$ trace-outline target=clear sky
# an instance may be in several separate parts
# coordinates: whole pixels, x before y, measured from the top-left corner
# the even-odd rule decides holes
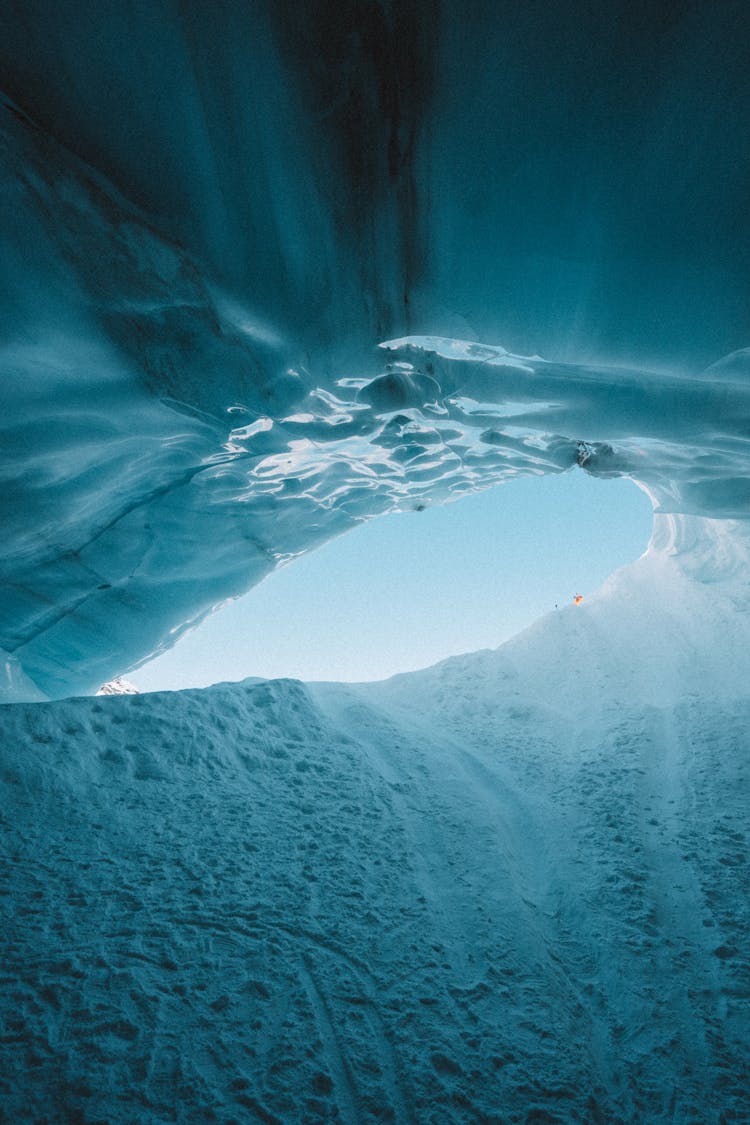
[[[173,650],[128,676],[142,690],[178,689],[253,676],[352,681],[378,679],[431,664],[449,655],[498,645],[543,614],[572,600],[575,593],[591,594],[614,569],[642,554],[651,533],[651,504],[631,480],[596,480],[578,469],[559,476],[525,477],[446,506],[378,518],[279,569],[246,596],[228,605],[179,642]]]

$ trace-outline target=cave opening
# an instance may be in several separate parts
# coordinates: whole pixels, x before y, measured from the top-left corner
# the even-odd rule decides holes
[[[248,594],[228,604],[179,641],[175,647],[127,677],[142,691],[177,690],[250,677],[346,681],[378,680],[433,664],[453,654],[496,647],[546,613],[572,606],[575,593],[590,597],[613,570],[635,559],[646,548],[651,530],[651,501],[628,479],[600,480],[576,469],[559,475],[519,477],[508,486],[492,488],[449,504],[376,518],[279,568]]]

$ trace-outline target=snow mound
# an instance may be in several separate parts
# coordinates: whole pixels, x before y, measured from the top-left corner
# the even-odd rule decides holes
[[[193,691],[2,707],[0,767],[4,829],[2,960],[6,977],[0,1080],[4,1109],[13,1120],[201,1121],[224,1120],[460,1123],[741,1121],[746,1113],[750,1050],[750,980],[747,858],[750,700],[746,630],[731,609],[748,571],[717,586],[705,558],[691,575],[676,554],[651,552],[616,575],[598,596],[549,616],[495,652],[465,656],[381,684],[347,685],[252,681]]]

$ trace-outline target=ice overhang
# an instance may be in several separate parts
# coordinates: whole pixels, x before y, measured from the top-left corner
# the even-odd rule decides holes
[[[6,693],[61,695],[88,691],[173,643],[184,629],[297,554],[377,514],[451,500],[521,475],[576,470],[635,479],[650,493],[658,512],[745,521],[750,509],[748,352],[747,279],[750,252],[736,225],[748,184],[750,99],[736,5],[690,12],[628,32],[631,52],[618,51],[615,8],[553,10],[543,34],[524,6],[479,5],[471,21],[457,2],[395,6],[386,3],[215,5],[154,0],[141,24],[116,7],[85,1],[75,22],[49,0],[38,0],[23,23],[0,8],[0,58],[10,94],[0,99],[0,282],[0,472],[3,542],[0,647],[6,654]]]
[[[750,388],[741,373],[750,353],[738,355],[699,378],[550,362],[536,357],[515,357],[499,347],[439,338],[411,337],[380,345],[382,372],[372,377],[341,376],[324,387],[288,370],[264,373],[269,394],[263,407],[234,387],[223,417],[115,377],[116,361],[105,368],[114,383],[109,393],[85,393],[80,368],[66,394],[58,387],[38,404],[3,415],[3,493],[6,501],[2,646],[46,695],[85,690],[173,642],[184,628],[221,601],[245,590],[280,563],[376,514],[448,501],[524,474],[560,473],[577,467],[600,477],[630,476],[649,491],[657,511],[744,520],[750,512]],[[41,367],[19,367],[17,389],[23,400],[30,370],[45,375]]]

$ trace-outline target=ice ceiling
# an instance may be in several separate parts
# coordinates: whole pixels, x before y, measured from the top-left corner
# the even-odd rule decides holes
[[[0,0],[2,212],[0,216],[0,466],[3,540],[1,632],[7,699],[86,692],[163,648],[223,600],[244,591],[280,563],[376,514],[452,499],[523,473],[561,472],[577,466],[600,475],[630,475],[648,489],[658,511],[743,520],[750,510],[750,342],[748,190],[750,97],[743,46],[749,18],[746,5],[474,3],[381,0],[115,3]]]

